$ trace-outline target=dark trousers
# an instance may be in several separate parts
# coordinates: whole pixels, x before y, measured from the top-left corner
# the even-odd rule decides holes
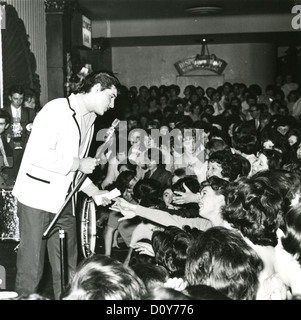
[[[20,242],[17,254],[17,269],[15,291],[19,294],[25,294],[36,293],[43,274],[44,265],[46,250],[47,249],[52,272],[52,276],[55,299],[59,300],[62,294],[61,269],[60,238],[59,240],[59,227],[65,231],[65,241],[67,254],[64,255],[65,262],[68,267],[67,275],[74,271],[77,264],[78,255],[76,225],[76,218],[72,214],[72,207],[71,203],[66,206],[60,217],[49,233],[47,239],[42,239],[44,233],[48,227],[51,221],[56,216],[52,213],[30,207],[18,202],[18,210],[20,237]]]

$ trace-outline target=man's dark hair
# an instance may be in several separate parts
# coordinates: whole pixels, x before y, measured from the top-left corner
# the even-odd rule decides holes
[[[23,87],[20,85],[13,85],[9,88],[8,93],[8,95],[11,96],[15,93],[17,93],[21,95],[24,95],[25,92]]]
[[[95,84],[100,83],[102,87],[102,90],[109,89],[113,86],[115,86],[119,93],[120,92],[121,86],[121,85],[119,81],[112,73],[105,71],[94,71],[87,75],[84,79],[78,91],[80,93],[88,93]]]
[[[11,116],[6,110],[2,109],[0,109],[0,118],[5,119],[6,123],[6,124],[10,124],[11,122]]]

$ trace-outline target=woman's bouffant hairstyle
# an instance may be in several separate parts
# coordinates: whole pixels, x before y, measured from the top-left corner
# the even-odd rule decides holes
[[[242,135],[244,136],[238,136],[236,139],[234,147],[239,151],[245,154],[249,155],[253,154],[256,155],[259,145],[257,138],[257,136],[253,135],[246,136]]]
[[[227,192],[227,189],[229,185],[229,182],[216,176],[212,176],[207,179],[200,184],[200,192],[204,187],[209,186],[214,190],[216,194],[226,196]]]
[[[263,268],[263,263],[253,248],[250,247],[237,230],[233,230],[222,227],[212,227],[204,232],[200,232],[197,238],[192,240],[187,252],[187,259],[185,271],[185,278],[190,286],[201,285],[206,285],[212,287],[228,297],[235,300],[255,300],[259,284],[258,276]]]
[[[281,169],[281,168],[283,164],[283,156],[281,152],[277,150],[273,149],[263,149],[259,152],[263,154],[267,157],[267,161],[269,169],[270,170],[272,170]]]
[[[286,229],[286,236],[281,239],[283,247],[286,251],[292,254],[297,256],[297,260],[301,266],[301,203],[300,203],[290,209],[285,217]]]
[[[217,151],[223,150],[227,149],[226,150],[230,151],[230,148],[228,144],[223,140],[215,138],[213,138],[209,140],[206,145],[206,149],[208,154],[209,155]]]
[[[209,156],[209,162],[215,162],[221,165],[222,170],[221,173],[223,177],[227,178],[231,181],[234,181],[239,176],[241,169],[239,164],[234,157],[231,151],[225,150],[220,150],[222,151],[217,151],[213,153]]]
[[[244,143],[251,143],[252,147],[249,147],[250,151],[249,152],[255,148],[257,141],[257,134],[255,128],[247,123],[243,122],[233,127],[233,147],[239,151],[241,147],[242,148]],[[246,137],[250,137],[247,140]]]
[[[276,246],[277,242],[276,230],[283,224],[283,199],[280,193],[271,187],[265,182],[261,180],[253,180],[249,178],[243,177],[230,184],[226,195],[226,204],[222,209],[222,215],[225,220],[242,233],[242,235],[251,240],[254,244],[266,246]]]
[[[250,178],[253,180],[265,180],[267,184],[277,190],[282,196],[284,203],[284,208],[285,208],[284,212],[286,213],[290,207],[294,198],[295,198],[298,193],[301,194],[301,172],[292,172],[285,170],[279,169],[281,170],[268,170],[260,171],[255,174]]]
[[[186,192],[186,191],[183,185],[185,184],[191,191],[191,192],[195,193],[199,192],[200,185],[197,179],[194,178],[189,176],[188,176],[181,178],[171,186],[171,188],[173,192],[175,191]]]
[[[115,182],[114,182],[106,188],[109,190],[114,190],[112,189],[116,188],[121,192],[119,193],[123,194],[127,188],[130,181],[135,177],[136,173],[133,171],[122,171],[118,176]]]
[[[119,261],[99,254],[96,254],[81,261],[74,273],[70,286],[63,300],[141,300],[146,293],[146,289],[142,280],[138,278],[132,269],[125,266]]]
[[[167,270],[163,266],[147,263],[138,263],[138,264],[131,266],[131,267],[139,278],[143,281],[148,292],[155,288],[159,286],[163,286],[166,281],[168,280],[169,276],[169,274]]]
[[[239,169],[239,177],[245,176],[246,177],[248,176],[251,170],[251,164],[249,160],[243,156],[239,154],[233,154],[234,164],[235,166],[236,164]]]
[[[192,229],[186,225],[183,230],[175,226],[169,226],[163,231],[156,230],[153,234],[152,239],[152,244],[155,254],[155,259],[157,264],[163,266],[168,270],[170,277],[184,277],[186,260],[187,250],[193,238],[198,234],[199,230]]]
[[[163,202],[160,198],[161,193],[161,189],[162,187],[160,182],[154,179],[145,178],[138,181],[133,188],[133,196],[140,204],[141,205],[147,207],[163,207]]]

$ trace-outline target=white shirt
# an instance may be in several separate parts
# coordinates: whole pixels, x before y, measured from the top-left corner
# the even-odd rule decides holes
[[[21,120],[21,107],[17,108],[11,105],[12,117],[15,118],[20,118]]]

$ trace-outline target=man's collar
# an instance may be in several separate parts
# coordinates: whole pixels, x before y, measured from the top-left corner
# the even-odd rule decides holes
[[[74,102],[75,102],[77,106],[77,110],[78,109],[81,116],[84,116],[88,114],[89,113],[90,113],[85,107],[84,103],[80,94],[76,94],[76,95],[72,93],[69,98]]]

